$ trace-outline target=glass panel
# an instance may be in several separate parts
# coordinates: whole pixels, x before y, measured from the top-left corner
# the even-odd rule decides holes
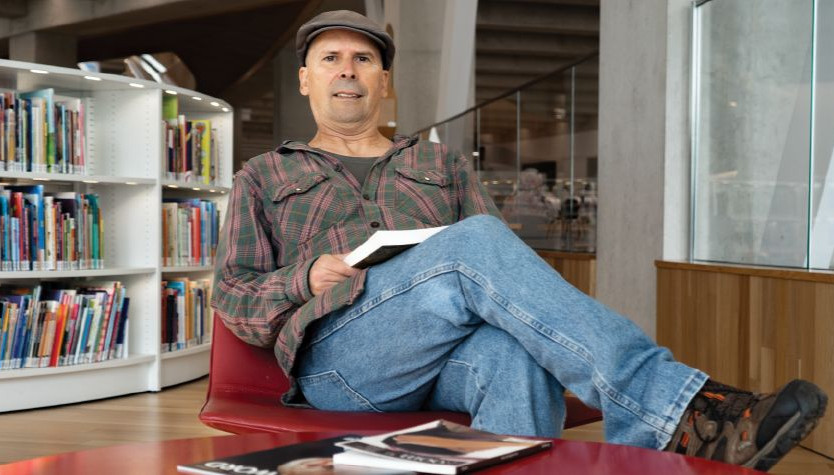
[[[812,209],[812,230],[810,266],[819,269],[834,269],[834,159],[834,136],[831,132],[834,128],[834,1],[818,2],[817,21],[817,44],[815,75],[815,126],[813,194]]]
[[[519,227],[518,217],[508,209],[508,213],[503,211],[507,200],[512,201],[518,176],[517,157],[517,99],[515,94],[488,104],[480,110],[480,147],[479,154],[481,170],[481,178],[487,190],[511,227],[517,231]]]
[[[714,0],[698,8],[700,67],[696,77],[698,91],[695,145],[696,153],[693,242],[695,259],[781,266],[805,266],[807,250],[808,188],[810,136],[810,103],[812,2],[807,0],[784,0],[776,2],[743,2]]]
[[[599,65],[598,58],[579,64],[575,69],[574,85],[573,154],[574,196],[578,198],[580,206],[577,213],[577,225],[571,238],[571,250],[583,252],[595,252],[597,215],[598,125]]]
[[[523,90],[521,97],[521,119],[520,140],[521,162],[520,184],[516,195],[508,201],[504,209],[505,214],[514,217],[517,227],[516,231],[532,248],[552,250],[571,250],[572,229],[577,217],[576,209],[570,210],[572,185],[571,140],[570,136],[572,111],[571,70],[550,77]]]

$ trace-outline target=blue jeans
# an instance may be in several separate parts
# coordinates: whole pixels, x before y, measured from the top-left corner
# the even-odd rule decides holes
[[[665,448],[690,400],[708,378],[705,374],[675,361],[668,350],[657,346],[636,325],[571,286],[498,219],[483,214],[460,221],[416,247],[369,270],[363,295],[351,306],[335,311],[313,324],[298,357],[296,375],[304,396],[315,408],[344,411],[409,411],[421,409],[441,409],[470,413],[473,427],[499,433],[556,437],[561,433],[565,415],[563,392],[566,387],[588,405],[602,410],[607,441],[650,448]]]

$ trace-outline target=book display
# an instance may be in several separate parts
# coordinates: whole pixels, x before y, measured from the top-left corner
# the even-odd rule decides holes
[[[219,141],[217,129],[213,128],[211,120],[205,119],[190,120],[186,115],[180,113],[179,104],[176,96],[166,95],[163,99],[163,138],[165,146],[165,177],[170,180],[182,181],[187,183],[192,182],[210,185],[217,183],[217,171],[219,167],[219,155],[217,145]]]
[[[125,296],[127,290],[118,281],[102,287],[65,288],[37,285],[31,288],[0,288],[0,370],[65,366],[105,361],[116,358],[124,358],[127,354],[126,339],[129,298]]]
[[[208,374],[211,334],[210,283],[218,234],[232,180],[233,115],[229,104],[194,91],[127,77],[37,64],[0,60],[0,394],[0,412],[70,403],[144,391],[154,391]],[[174,110],[177,128],[167,117]],[[170,298],[170,309],[163,304]]]
[[[178,465],[177,470],[181,473],[204,475],[236,473],[266,474],[292,474],[375,475],[414,474],[414,472],[398,470],[377,469],[368,467],[334,466],[333,455],[343,450],[336,444],[359,438],[354,434],[315,441],[302,443],[211,460],[196,464]]]
[[[182,473],[203,474],[239,473],[287,474],[291,473],[320,474],[404,474],[423,473],[454,474],[463,473],[498,464],[546,450],[553,446],[553,440],[502,435],[475,429],[441,419],[417,426],[373,436],[344,435],[339,437],[285,446],[206,461],[196,464],[178,465],[177,470]]]
[[[192,348],[210,342],[211,323],[209,306],[211,289],[211,279],[191,280],[187,278],[168,281],[162,281],[162,303],[161,352],[168,352]]]
[[[163,199],[162,226],[163,231],[162,240],[163,264],[167,266],[213,266],[215,257],[220,224],[217,206],[214,201],[195,199],[191,200],[177,199]]]

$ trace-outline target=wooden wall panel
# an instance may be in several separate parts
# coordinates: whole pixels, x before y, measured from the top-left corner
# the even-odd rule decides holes
[[[537,250],[536,252],[547,262],[562,275],[563,278],[581,291],[591,296],[595,296],[596,280],[596,262],[594,254],[577,253]]]
[[[801,378],[813,381],[830,395],[834,395],[834,277],[826,272],[821,274],[799,272],[750,269],[746,272],[736,265],[723,270],[721,266],[658,262],[657,333],[658,343],[671,349],[677,360],[703,370],[716,380],[759,392],[772,392],[791,379]],[[804,445],[830,456],[834,453],[834,410],[827,415]]]
[[[676,359],[688,365],[700,368],[709,373],[711,377],[729,384],[746,386],[747,372],[744,367],[746,362],[745,352],[739,342],[746,339],[744,328],[746,324],[747,300],[743,297],[746,281],[739,276],[693,271],[672,271],[658,268],[658,304],[657,337],[658,343],[671,349]]]

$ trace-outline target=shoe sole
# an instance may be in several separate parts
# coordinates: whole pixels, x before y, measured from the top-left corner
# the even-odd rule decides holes
[[[792,394],[800,406],[800,410],[785,423],[771,440],[754,456],[743,466],[766,472],[802,440],[810,434],[824,414],[827,404],[827,396],[815,385],[807,381],[795,380],[788,384],[781,392]]]

